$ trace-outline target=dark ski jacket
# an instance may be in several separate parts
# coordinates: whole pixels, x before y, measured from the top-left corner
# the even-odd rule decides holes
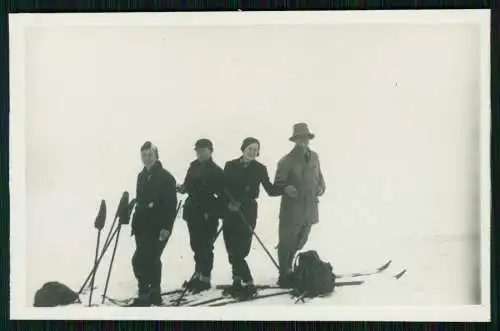
[[[149,172],[145,167],[139,174],[137,180],[135,213],[132,222],[132,234],[144,230],[156,232],[165,229],[171,232],[176,216],[177,199],[175,178],[166,170],[163,167],[159,160],[150,168]]]
[[[188,197],[185,202],[183,210],[183,218],[187,221],[204,219],[205,215],[210,218],[220,218],[221,214],[221,210],[220,199],[222,195],[224,182],[223,171],[211,158],[209,160],[202,162],[195,160],[189,166],[184,183],[184,193],[188,193]]]
[[[227,204],[233,199],[237,202],[244,203],[250,200],[256,200],[259,196],[261,183],[269,196],[277,196],[281,195],[283,189],[272,184],[270,181],[267,169],[264,165],[255,160],[246,165],[243,162],[241,157],[230,161],[225,164],[224,173],[225,187],[231,195],[225,194],[225,207],[227,210]]]

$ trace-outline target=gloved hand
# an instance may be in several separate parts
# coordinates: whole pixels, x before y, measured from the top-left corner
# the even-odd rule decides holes
[[[228,204],[228,206],[229,210],[233,212],[237,212],[240,208],[241,207],[241,203],[239,202],[233,201]]]
[[[170,232],[169,231],[165,229],[161,229],[160,232],[159,237],[159,241],[163,241],[167,240],[170,234]]]
[[[128,206],[128,210],[129,216],[133,210],[133,207],[134,209],[136,203],[136,199],[135,198],[131,200]]]
[[[288,196],[292,198],[296,198],[298,195],[297,189],[292,185],[287,185],[284,189],[284,191]]]
[[[180,185],[177,185],[176,187],[176,191],[181,194],[184,194],[186,189],[184,184]]]

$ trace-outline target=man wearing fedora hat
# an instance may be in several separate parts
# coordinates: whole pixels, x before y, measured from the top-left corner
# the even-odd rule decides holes
[[[309,143],[315,136],[309,129],[307,123],[298,123],[293,126],[293,135],[288,139],[296,144],[291,151],[279,161],[275,178],[275,186],[283,188],[284,193],[281,198],[279,221],[279,239],[278,250],[280,269],[280,275],[278,283],[281,287],[292,287],[291,270],[295,254],[306,244],[312,225],[318,223],[318,198],[327,190],[320,166],[318,154],[310,149]]]

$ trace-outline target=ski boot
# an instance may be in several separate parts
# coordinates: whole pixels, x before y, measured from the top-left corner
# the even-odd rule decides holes
[[[150,304],[154,306],[161,306],[163,303],[161,292],[161,287],[159,286],[151,286],[150,300]]]
[[[225,296],[238,297],[239,293],[241,290],[243,286],[242,283],[242,279],[239,277],[235,277],[234,276],[232,285],[224,289],[222,294]]]
[[[147,286],[140,284],[137,298],[134,299],[133,302],[128,305],[130,307],[149,307],[151,304],[151,292],[149,286]]]
[[[209,276],[204,276],[201,274],[200,274],[197,280],[198,281],[194,283],[192,288],[191,291],[194,294],[209,290],[211,287],[211,281]]]
[[[277,284],[280,288],[289,289],[293,288],[294,286],[294,277],[292,272],[287,272],[289,273],[281,274],[279,277]]]
[[[238,298],[242,300],[247,300],[257,295],[257,290],[255,286],[254,285],[253,280],[250,280],[250,281],[242,283],[242,287],[240,289],[237,294]]]
[[[193,289],[197,287],[197,282],[198,284],[199,280],[201,274],[198,272],[197,271],[189,281],[184,281],[182,287],[187,289],[188,291],[192,291]]]

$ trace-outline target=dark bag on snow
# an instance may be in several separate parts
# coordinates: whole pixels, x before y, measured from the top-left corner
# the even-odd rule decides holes
[[[80,302],[78,294],[72,290],[67,286],[61,283],[53,281],[55,282],[46,282],[36,293],[34,299],[34,307],[52,307],[64,305],[68,305],[76,302]]]
[[[302,252],[298,254],[294,264],[293,272],[294,288],[298,295],[306,297],[312,297],[326,295],[332,293],[335,287],[335,281],[336,277],[333,271],[330,263],[322,261],[317,252],[311,249],[310,251]]]

